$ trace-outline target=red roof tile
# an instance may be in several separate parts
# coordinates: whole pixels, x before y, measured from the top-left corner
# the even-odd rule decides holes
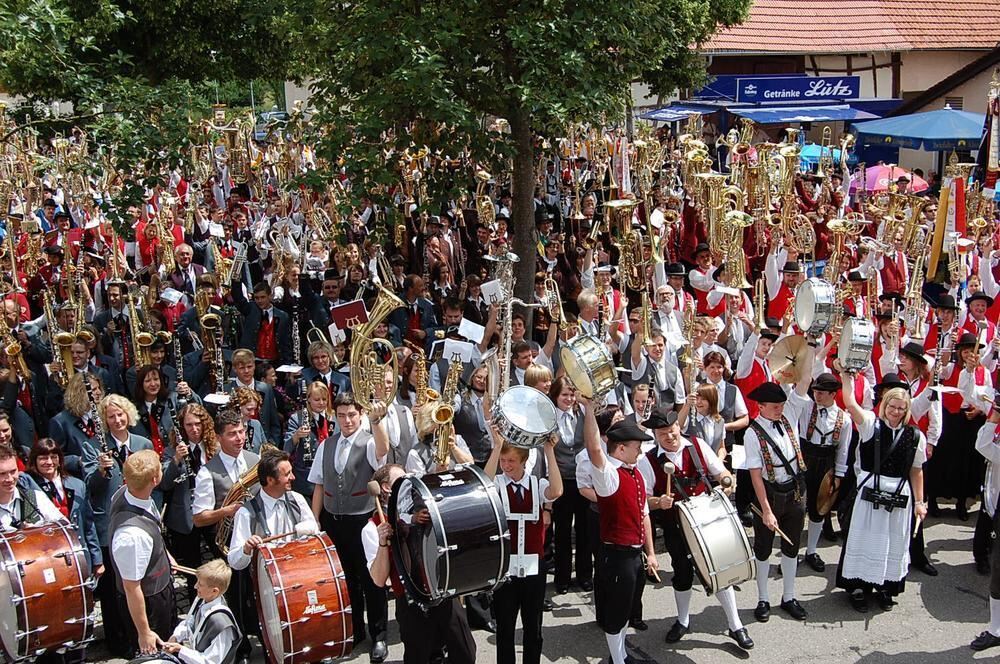
[[[836,53],[930,49],[991,49],[1000,43],[999,2],[992,0],[755,0],[748,19],[743,24],[722,30],[699,50],[710,53],[745,52],[788,53]]]

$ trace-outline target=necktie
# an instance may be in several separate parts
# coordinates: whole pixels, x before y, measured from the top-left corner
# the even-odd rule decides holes
[[[243,457],[241,455],[236,458],[236,463],[234,464],[234,468],[236,473],[236,477],[233,481],[237,480],[244,474],[246,467]]]
[[[778,431],[779,433],[783,432],[783,430],[782,425],[780,421],[775,421],[771,424],[773,424],[774,429]]]
[[[515,483],[512,485],[515,491],[516,496],[519,501],[523,499],[524,495],[524,488],[522,484],[518,483]]]
[[[477,420],[481,431],[485,432],[489,430],[484,416],[482,399],[479,397],[474,397],[473,404],[477,417]]]
[[[268,311],[264,311],[262,315],[262,320],[263,324],[268,324],[270,321],[270,312]]]

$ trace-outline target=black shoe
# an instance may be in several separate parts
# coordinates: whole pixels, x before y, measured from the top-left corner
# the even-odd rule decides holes
[[[728,634],[730,638],[734,639],[740,648],[744,650],[751,650],[754,646],[754,642],[750,637],[746,628],[745,627],[735,631],[729,630]]]
[[[976,570],[978,574],[985,576],[991,574],[991,567],[989,561],[985,560],[977,560],[975,563]]]
[[[974,650],[979,651],[998,646],[1000,646],[1000,637],[994,635],[988,631],[984,631],[971,642],[970,648]]]
[[[377,664],[385,661],[388,654],[388,649],[385,641],[379,640],[374,643],[370,655],[370,661]]]
[[[797,620],[802,621],[806,620],[807,612],[800,604],[796,598],[786,601],[782,601],[779,607],[791,617]]]
[[[965,500],[960,500],[956,507],[956,512],[957,516],[960,520],[964,522],[968,521],[969,515],[968,509],[965,503]]]
[[[557,584],[555,588],[555,593],[558,595],[563,595],[568,593],[568,586],[562,585]]]
[[[755,618],[759,622],[768,622],[770,615],[770,606],[769,602],[759,601],[754,613]]]
[[[892,607],[896,605],[896,603],[889,594],[884,591],[876,590],[874,594],[877,602],[882,610],[887,611],[891,611]]]
[[[860,613],[867,613],[869,610],[869,604],[867,595],[862,591],[858,591],[849,593],[849,600],[852,607]]]
[[[676,620],[664,638],[667,643],[677,643],[682,637],[690,632],[689,626],[682,625],[679,621]]]
[[[920,563],[911,563],[911,567],[919,570],[929,576],[934,577],[938,576],[938,571],[933,564],[931,564],[929,560],[925,560],[924,562]]]
[[[550,598],[545,598],[542,604],[542,608],[544,612],[549,612],[553,611],[554,607],[553,603]]]
[[[825,562],[820,557],[818,553],[812,553],[804,555],[804,562],[808,565],[815,571],[821,573],[825,571]]]
[[[648,630],[648,624],[640,618],[638,619],[633,619],[629,621],[629,626],[638,631],[644,631]]]
[[[496,634],[496,622],[493,620],[488,620],[481,628],[482,630],[492,634]]]
[[[589,580],[580,581],[578,585],[583,592],[589,592],[593,590],[593,582]]]

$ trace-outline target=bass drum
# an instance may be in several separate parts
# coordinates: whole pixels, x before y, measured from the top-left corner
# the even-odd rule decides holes
[[[505,580],[509,564],[509,535],[502,503],[495,485],[474,465],[456,467],[453,471],[424,475],[421,479],[410,474],[401,478],[394,485],[390,501],[388,519],[393,526],[392,551],[394,561],[410,601],[426,608],[456,596],[492,590]]]
[[[350,600],[344,572],[334,545],[324,532],[282,543],[267,543],[258,548],[253,570],[262,638],[270,664],[292,664],[318,662],[350,655],[354,642]]]
[[[85,548],[81,544],[76,532],[67,523],[55,522],[0,534],[0,555],[5,573],[0,573],[0,642],[7,661],[33,659],[45,651],[80,648],[92,640],[96,614]]]
[[[567,375],[574,386],[584,397],[597,400],[616,388],[619,382],[612,357],[604,343],[592,336],[580,335],[560,349],[560,359]]]
[[[712,492],[694,496],[678,503],[680,524],[694,564],[708,594],[714,594],[723,589],[754,579],[756,572],[756,564],[748,538],[734,507],[721,488],[715,488]]]
[[[796,324],[806,335],[817,336],[826,332],[832,324],[835,317],[837,307],[835,290],[832,284],[820,278],[813,277],[803,281],[796,289],[795,294],[794,315]]]
[[[849,318],[844,323],[839,341],[838,358],[842,367],[846,370],[855,372],[864,370],[869,364],[875,341],[875,327],[868,319],[854,318]]]

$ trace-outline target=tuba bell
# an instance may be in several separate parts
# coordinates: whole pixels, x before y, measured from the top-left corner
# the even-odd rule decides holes
[[[396,352],[388,352],[388,360],[379,360],[377,347],[392,349],[392,343],[386,339],[373,336],[377,328],[393,311],[406,306],[401,299],[381,284],[377,284],[378,293],[367,321],[355,327],[351,351],[350,376],[357,403],[366,411],[372,408],[377,388],[384,380],[384,372],[389,367],[393,373],[392,384],[398,385],[400,376]],[[388,405],[395,398],[395,394],[388,394],[383,398]]]

